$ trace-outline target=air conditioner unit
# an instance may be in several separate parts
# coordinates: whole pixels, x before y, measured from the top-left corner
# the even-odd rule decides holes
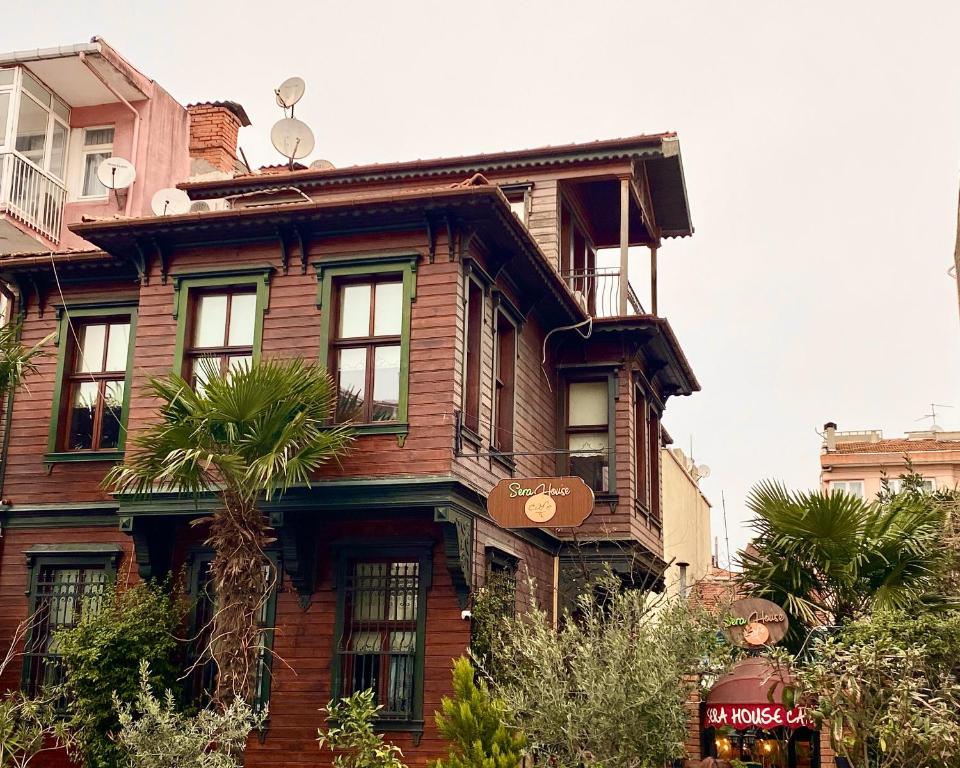
[[[225,199],[210,199],[208,200],[199,200],[192,202],[189,211],[191,213],[200,213],[212,211],[225,210],[230,208],[229,202]]]

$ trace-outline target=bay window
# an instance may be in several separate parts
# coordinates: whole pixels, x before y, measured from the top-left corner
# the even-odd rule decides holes
[[[610,458],[613,446],[611,410],[611,386],[610,377],[569,381],[566,388],[565,419],[564,429],[567,454],[567,469],[570,474],[579,476],[597,493],[608,493],[612,490]]]

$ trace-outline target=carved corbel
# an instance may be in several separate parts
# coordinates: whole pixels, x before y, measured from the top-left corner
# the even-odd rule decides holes
[[[467,609],[469,602],[469,593],[472,580],[473,538],[473,519],[470,514],[449,506],[437,506],[435,510],[434,521],[442,524],[442,529],[447,566],[451,576],[461,609]]]
[[[289,575],[298,595],[298,601],[302,609],[306,610],[310,603],[314,589],[315,555],[315,532],[313,524],[307,516],[296,514],[287,514],[282,511],[275,511],[270,514],[270,522],[277,534],[282,556],[284,572]]]

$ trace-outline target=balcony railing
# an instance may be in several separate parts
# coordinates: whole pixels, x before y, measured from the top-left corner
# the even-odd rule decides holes
[[[59,243],[66,192],[64,185],[51,175],[41,170],[16,151],[0,153],[0,210],[38,232],[55,244]]]
[[[622,315],[620,308],[620,286],[621,277],[619,268],[598,268],[565,272],[561,275],[571,290],[582,295],[589,313],[595,317],[614,317]],[[627,314],[646,314],[632,286],[627,281]]]

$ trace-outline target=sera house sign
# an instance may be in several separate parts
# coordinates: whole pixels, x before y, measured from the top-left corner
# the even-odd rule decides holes
[[[594,493],[579,476],[562,477],[513,478],[500,481],[490,492],[487,502],[487,508],[490,515],[503,528],[524,528],[533,527],[564,528],[580,526],[593,510],[594,502]]]

